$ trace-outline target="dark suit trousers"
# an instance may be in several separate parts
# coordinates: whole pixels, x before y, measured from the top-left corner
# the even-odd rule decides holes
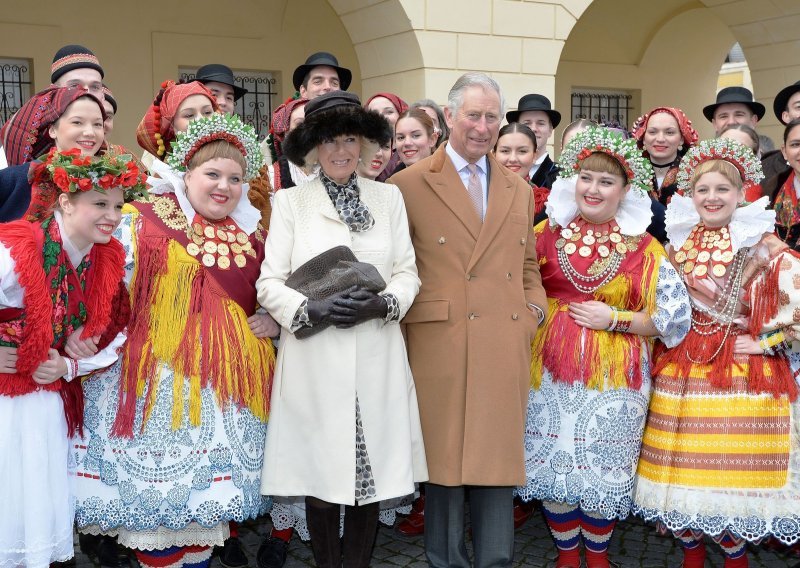
[[[450,487],[428,483],[426,487],[425,516],[425,548],[429,565],[435,568],[469,568],[470,564],[465,545],[465,490],[469,490],[472,534],[474,553],[474,566],[478,568],[499,567],[511,567],[514,549],[513,504],[513,487],[461,486]]]

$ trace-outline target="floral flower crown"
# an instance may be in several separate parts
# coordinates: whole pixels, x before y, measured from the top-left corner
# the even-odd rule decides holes
[[[646,194],[652,191],[652,181],[653,172],[651,164],[643,155],[634,139],[625,139],[618,133],[603,127],[593,126],[575,136],[562,151],[558,163],[561,170],[561,178],[571,178],[580,171],[580,162],[594,153],[604,153],[618,161],[624,170],[629,182],[636,191]]]
[[[690,149],[680,162],[679,169],[676,179],[678,190],[689,196],[692,192],[691,183],[694,172],[698,166],[704,162],[712,160],[724,160],[735,166],[739,172],[745,185],[758,184],[764,177],[762,167],[760,162],[749,148],[734,140],[725,138],[716,138],[702,141]]]
[[[76,148],[61,152],[52,148],[35,175],[35,180],[40,182],[45,178],[45,170],[56,187],[61,193],[71,193],[95,190],[103,192],[116,187],[122,188],[125,200],[129,201],[147,195],[146,175],[140,171],[132,155],[126,154],[120,155],[109,153],[98,156],[82,156],[81,150]]]
[[[263,157],[255,130],[251,125],[243,123],[239,117],[235,115],[227,116],[220,113],[215,113],[210,116],[197,119],[189,123],[186,131],[182,133],[177,133],[176,138],[172,143],[171,150],[165,161],[170,166],[179,171],[185,171],[189,162],[194,155],[203,145],[216,140],[224,140],[235,146],[243,154],[247,166],[243,177],[246,181],[257,177],[263,161]]]

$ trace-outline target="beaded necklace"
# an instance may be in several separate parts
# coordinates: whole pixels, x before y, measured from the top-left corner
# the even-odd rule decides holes
[[[691,327],[699,335],[705,337],[714,336],[724,329],[723,338],[711,356],[705,360],[695,360],[687,350],[687,356],[692,363],[699,364],[708,364],[718,356],[729,337],[733,326],[744,273],[744,266],[749,248],[744,247],[736,253],[731,264],[729,277],[713,306],[707,308],[692,299]],[[684,264],[692,261],[687,260],[681,264],[684,273],[688,274]],[[697,317],[696,312],[702,315]]]
[[[555,244],[559,266],[569,282],[579,291],[586,294],[592,294],[615,277],[627,252],[636,248],[631,239],[624,238],[620,233],[620,228],[614,220],[604,223],[596,224],[579,217],[561,230],[560,237]],[[583,258],[599,256],[587,270],[588,274],[583,274],[574,267],[570,258],[576,254]]]

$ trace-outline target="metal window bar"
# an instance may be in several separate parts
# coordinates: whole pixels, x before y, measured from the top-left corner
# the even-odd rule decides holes
[[[0,98],[0,117],[3,123],[13,116],[25,102],[29,101],[32,84],[29,73],[29,63],[25,60],[0,59],[0,88],[2,92],[2,98]]]
[[[584,118],[588,118],[599,123],[616,123],[629,129],[629,113],[632,109],[630,102],[633,96],[623,93],[607,93],[573,92],[571,102],[571,120],[576,120]]]
[[[235,103],[235,112],[244,122],[253,126],[259,135],[259,139],[263,139],[268,135],[271,118],[274,109],[279,103],[277,96],[277,81],[271,73],[260,73],[250,74],[238,73],[234,71],[234,82],[249,91]],[[180,74],[180,78],[188,81],[195,80],[195,73],[184,72]]]

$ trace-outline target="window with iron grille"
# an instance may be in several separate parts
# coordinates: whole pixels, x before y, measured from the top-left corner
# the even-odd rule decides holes
[[[23,104],[28,101],[31,95],[30,60],[22,59],[0,58],[0,87],[2,91],[2,98],[0,102],[0,117],[3,123],[16,113]]]
[[[235,112],[245,122],[253,126],[259,135],[259,139],[264,139],[269,133],[269,128],[272,112],[281,102],[278,98],[278,87],[274,72],[264,71],[250,71],[234,70],[234,82],[239,86],[249,90],[244,96],[235,102]],[[181,67],[179,70],[180,78],[190,81],[195,79],[197,68]]]
[[[635,117],[630,117],[632,95],[625,91],[600,90],[596,89],[580,89],[574,88],[571,97],[571,121],[586,118],[593,120],[599,123],[610,124],[615,123],[627,129],[631,127],[630,120]]]

